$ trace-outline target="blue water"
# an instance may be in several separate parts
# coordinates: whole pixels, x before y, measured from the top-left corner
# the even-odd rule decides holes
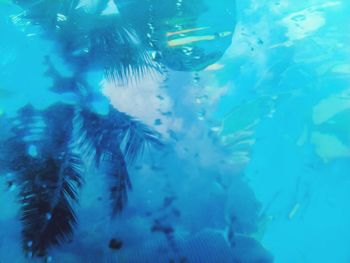
[[[350,52],[349,3],[343,0],[337,1],[312,0],[304,1],[165,0],[75,1],[0,1],[0,262],[87,262],[302,263],[350,263],[350,178]],[[74,212],[75,221],[63,205],[65,197]],[[77,196],[70,192],[65,180],[70,182]],[[63,228],[64,222],[74,222],[73,227]],[[63,169],[67,164],[73,167],[68,173]],[[127,176],[132,187],[128,187]]]

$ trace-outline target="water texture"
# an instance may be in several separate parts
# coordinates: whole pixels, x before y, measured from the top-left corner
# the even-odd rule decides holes
[[[350,88],[350,3],[344,0],[337,1],[311,0],[301,1],[223,0],[1,0],[0,8],[0,263],[45,262],[202,263],[350,263]]]

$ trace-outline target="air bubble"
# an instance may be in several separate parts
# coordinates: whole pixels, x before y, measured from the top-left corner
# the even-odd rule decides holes
[[[46,213],[46,218],[47,220],[51,220],[52,216],[52,214],[50,213]]]

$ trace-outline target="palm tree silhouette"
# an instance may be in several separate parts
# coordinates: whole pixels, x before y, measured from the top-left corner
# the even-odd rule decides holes
[[[190,56],[182,46],[168,49],[166,31],[171,29],[168,22],[163,21],[167,17],[178,15],[180,19],[185,19],[188,27],[194,26],[195,19],[191,18],[188,23],[182,9],[190,13],[190,17],[195,16],[195,10],[204,10],[205,6],[199,0],[195,8],[189,4],[179,7],[177,1],[169,0],[171,8],[163,14],[164,2],[157,0],[131,1],[120,1],[129,12],[134,8],[135,12],[131,20],[122,14],[116,5],[117,1],[105,0],[84,1],[80,0],[12,0],[24,10],[12,19],[16,23],[41,27],[42,37],[52,40],[56,44],[58,54],[73,71],[72,76],[66,77],[61,75],[48,56],[45,61],[48,69],[46,73],[53,81],[51,91],[59,94],[69,92],[74,94],[77,99],[74,104],[57,103],[44,110],[40,110],[28,105],[19,110],[17,116],[10,120],[12,134],[1,146],[1,150],[7,157],[2,161],[1,170],[17,174],[20,185],[20,193],[23,248],[29,256],[45,256],[49,247],[71,239],[77,221],[73,206],[78,200],[78,190],[83,184],[86,171],[86,164],[93,164],[108,180],[112,210],[113,215],[120,213],[127,203],[127,192],[131,187],[128,170],[128,166],[132,165],[147,147],[160,148],[162,144],[159,134],[140,122],[112,107],[104,115],[92,111],[92,105],[101,96],[88,84],[87,75],[92,70],[103,70],[105,77],[111,81],[125,84],[131,81],[138,81],[143,76],[157,71],[161,72],[161,64],[180,70],[201,70],[221,57],[230,42],[225,40],[218,50],[208,56],[202,48],[197,48],[191,43],[185,43],[193,46]],[[157,19],[169,25],[164,30],[157,26]],[[215,35],[210,37],[217,41],[222,41]],[[181,32],[185,28],[176,28]]]
[[[71,239],[77,222],[73,204],[78,201],[78,189],[83,185],[86,163],[92,163],[107,177],[113,215],[121,213],[127,201],[127,192],[131,187],[127,166],[132,164],[143,152],[146,147],[158,147],[162,145],[159,135],[145,125],[111,107],[106,115],[98,114],[91,110],[92,104],[99,96],[86,81],[86,74],[91,70],[104,70],[106,78],[124,83],[131,79],[136,79],[158,68],[148,50],[144,48],[135,32],[116,15],[101,15],[109,1],[97,1],[93,13],[79,7],[79,1],[70,1],[66,0],[54,1],[14,1],[23,7],[23,12],[15,18],[17,23],[28,22],[41,27],[44,36],[56,42],[58,53],[73,70],[73,75],[69,77],[61,76],[48,56],[45,62],[48,68],[46,74],[53,79],[52,91],[58,93],[74,92],[78,102],[71,104],[57,103],[44,110],[38,110],[29,104],[19,110],[17,116],[9,121],[12,127],[12,136],[5,141],[2,147],[7,152],[5,165],[1,169],[17,174],[20,185],[20,193],[23,247],[29,256],[44,256],[49,247]]]

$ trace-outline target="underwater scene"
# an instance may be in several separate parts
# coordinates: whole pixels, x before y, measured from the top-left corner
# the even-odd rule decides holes
[[[350,1],[342,0],[241,0],[0,0],[0,263],[52,262],[71,263],[350,263]]]

